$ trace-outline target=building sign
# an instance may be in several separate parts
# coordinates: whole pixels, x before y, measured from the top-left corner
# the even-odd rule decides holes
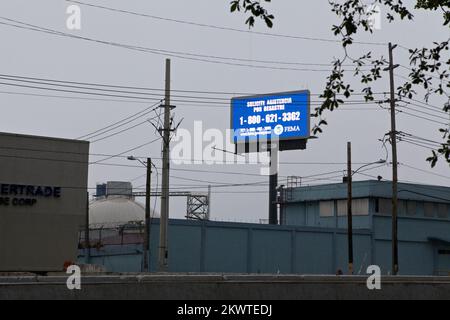
[[[61,187],[39,186],[24,185],[10,184],[0,184],[0,207],[5,206],[27,206],[31,207],[37,204],[40,199],[57,199],[61,198]]]
[[[231,104],[231,127],[233,131],[233,142],[237,144],[240,143],[255,142],[259,139],[264,139],[268,140],[276,138],[280,141],[287,140],[295,140],[308,139],[310,136],[310,91],[298,91],[296,92],[290,92],[248,97],[233,98]]]

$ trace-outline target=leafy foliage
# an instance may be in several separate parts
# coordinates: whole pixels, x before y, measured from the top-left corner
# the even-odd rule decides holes
[[[360,0],[349,0],[341,1],[329,0],[331,9],[341,20],[340,24],[332,26],[332,30],[335,36],[340,37],[341,44],[344,51],[344,57],[333,60],[333,69],[327,80],[322,96],[323,104],[315,109],[313,116],[319,118],[318,124],[313,128],[313,134],[323,133],[323,126],[327,126],[327,121],[323,118],[326,111],[333,111],[345,104],[345,100],[349,99],[355,92],[351,85],[346,82],[344,63],[352,63],[352,78],[359,77],[360,81],[363,86],[361,90],[366,101],[374,101],[375,99],[372,89],[373,84],[382,78],[382,72],[388,64],[384,57],[374,58],[370,52],[361,57],[354,58],[349,53],[349,49],[354,42],[354,37],[361,32],[373,32],[373,15],[379,13],[370,8]],[[397,96],[400,103],[403,98],[410,99],[417,95],[416,89],[423,89],[426,93],[424,99],[427,103],[432,95],[439,95],[444,97],[448,100],[443,106],[443,111],[450,114],[450,79],[449,38],[439,42],[435,42],[432,48],[410,49],[410,74],[406,82],[398,88]],[[260,1],[242,0],[232,0],[231,5],[231,12],[238,11],[245,7],[245,12],[251,11],[251,15],[246,22],[250,27],[254,26],[255,17],[261,17],[269,27],[273,26],[274,17],[267,12],[261,5]],[[386,8],[386,18],[391,23],[397,19],[409,21],[413,21],[414,17],[410,9],[400,0],[372,0],[372,9],[375,4]],[[450,27],[450,0],[416,0],[415,8],[431,11],[443,11],[443,28]],[[440,157],[444,157],[446,161],[450,164],[450,129],[449,127],[438,129],[443,136],[442,146],[432,151],[432,155],[427,159],[434,168]]]
[[[244,0],[232,0],[231,3],[231,12],[241,11],[242,8],[245,13],[250,12],[251,14],[245,22],[250,28],[254,26],[257,18],[263,19],[266,24],[269,28],[273,27],[274,16],[268,13],[268,11],[262,6],[260,1]],[[271,2],[271,0],[263,0],[266,2]]]
[[[371,18],[373,14],[361,0],[347,0],[342,3],[331,1],[332,10],[342,21],[340,25],[335,25],[332,29],[335,35],[341,37],[341,43],[345,53],[343,58],[334,62],[334,68],[322,95],[325,100],[323,104],[316,109],[315,116],[320,117],[327,110],[333,110],[329,104],[337,100],[334,98],[344,90],[353,92],[352,88],[344,82],[344,73],[340,67],[344,61],[351,60],[355,66],[355,76],[360,76],[361,82],[365,87],[361,90],[365,95],[366,102],[374,100],[371,88],[372,83],[381,78],[380,68],[388,63],[383,57],[373,60],[370,54],[358,59],[351,58],[348,53],[348,48],[354,43],[353,38],[360,30],[372,33]],[[409,49],[411,70],[408,81],[398,88],[397,96],[400,101],[404,98],[412,99],[417,93],[415,89],[422,88],[426,93],[424,99],[427,103],[432,95],[440,95],[446,97],[448,101],[444,104],[443,109],[446,113],[450,113],[450,97],[448,92],[450,87],[450,59],[448,59],[449,44],[450,38],[441,42],[435,42],[433,48]],[[396,18],[412,21],[414,17],[410,10],[405,6],[401,0],[376,0],[374,2],[387,8],[387,20],[392,23]],[[449,23],[450,0],[417,0],[416,9],[436,10],[441,9],[444,13],[444,29]],[[449,128],[442,128],[438,130],[443,134],[443,142],[440,149],[433,151],[431,156],[427,159],[433,167],[437,164],[439,157],[443,156],[450,164],[450,137]],[[360,71],[360,67],[364,63],[372,65],[369,74]],[[322,131],[320,123],[313,129],[316,134]],[[336,108],[346,102],[339,104]]]

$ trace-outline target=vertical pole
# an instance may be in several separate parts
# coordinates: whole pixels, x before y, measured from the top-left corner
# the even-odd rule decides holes
[[[145,218],[145,232],[144,236],[143,257],[143,272],[149,272],[149,261],[150,239],[150,227],[151,205],[150,201],[151,189],[152,161],[149,157],[146,164],[147,171],[146,188]]]
[[[86,258],[86,264],[89,264],[90,262],[91,251],[90,240],[90,230],[89,223],[90,225],[89,212],[89,192],[87,192],[86,209],[85,231],[85,238]]]
[[[391,135],[393,170],[393,180],[392,187],[393,185],[392,204],[392,274],[397,275],[399,270],[398,251],[398,169],[397,146],[396,116],[396,102],[395,95],[394,72],[393,51],[396,47],[389,43],[389,63],[390,85],[390,95],[391,117]]]
[[[353,275],[354,256],[353,247],[353,223],[352,200],[352,179],[353,175],[352,166],[352,147],[351,142],[348,142],[347,148],[348,160],[347,176],[348,190],[347,208],[348,210],[347,214],[348,218],[348,267],[349,275]]]
[[[164,120],[163,139],[163,159],[162,182],[161,205],[160,233],[159,254],[159,258],[158,263],[160,272],[168,272],[168,237],[167,233],[168,229],[169,211],[169,193],[170,155],[170,130],[171,126],[170,103],[171,67],[171,63],[170,59],[166,59],[166,69],[165,92]]]
[[[277,196],[278,174],[278,155],[273,156],[273,151],[277,151],[272,149],[272,145],[269,144],[270,168],[269,191],[269,225],[278,225],[278,213]]]
[[[208,188],[208,201],[207,206],[208,204],[207,215],[207,219],[205,220],[209,221],[210,220],[211,208],[211,196],[212,194],[211,189],[211,185],[209,185]]]

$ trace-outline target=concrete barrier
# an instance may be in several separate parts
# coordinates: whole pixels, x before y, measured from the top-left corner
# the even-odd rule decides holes
[[[69,291],[66,286],[67,276],[51,276],[47,277],[31,276],[16,276],[0,277],[0,299],[53,299],[60,300],[71,299],[75,300],[84,299],[135,299],[140,300],[145,299],[152,300],[156,299],[193,300],[300,300],[323,299],[343,300],[348,299],[409,299],[422,299],[445,300],[450,299],[450,277],[382,277],[382,290],[376,291],[369,291],[366,285],[367,277],[308,276],[238,275],[160,275],[156,274],[148,275],[123,275],[95,275],[82,277],[82,290]]]

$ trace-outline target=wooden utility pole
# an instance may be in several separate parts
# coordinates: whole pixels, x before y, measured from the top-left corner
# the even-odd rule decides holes
[[[348,265],[349,275],[353,275],[354,256],[353,247],[353,224],[352,201],[352,178],[353,174],[352,169],[352,147],[351,142],[348,142],[347,147],[347,157],[348,159],[347,174],[348,196],[347,203],[348,229]]]
[[[394,65],[393,58],[393,51],[396,47],[396,45],[393,46],[392,43],[389,43],[389,64],[390,86],[390,96],[391,118],[391,130],[390,134],[392,149],[393,172],[392,191],[393,191],[392,196],[392,274],[397,275],[399,271],[398,248],[398,169],[397,146],[396,116],[396,103],[395,94],[394,71],[397,66]]]
[[[171,107],[170,103],[171,77],[171,63],[170,59],[166,59],[166,69],[165,92],[164,118],[163,139],[162,185],[161,202],[160,234],[158,269],[159,272],[168,272],[168,233],[169,210],[170,162],[170,145],[171,123]]]

